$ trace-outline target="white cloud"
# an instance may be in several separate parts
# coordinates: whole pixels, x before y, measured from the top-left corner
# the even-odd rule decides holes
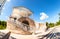
[[[49,16],[43,12],[39,14],[41,15],[40,20],[44,20],[48,18]]]
[[[12,0],[7,0],[7,2],[10,2]]]

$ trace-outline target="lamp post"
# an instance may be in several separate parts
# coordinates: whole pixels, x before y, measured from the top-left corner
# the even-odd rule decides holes
[[[6,1],[7,0],[0,0],[0,15],[2,10],[2,9]]]

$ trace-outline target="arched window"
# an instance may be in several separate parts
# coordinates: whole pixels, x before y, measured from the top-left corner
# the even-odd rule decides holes
[[[23,23],[27,25],[29,25],[29,22],[25,20],[21,23]]]
[[[14,18],[14,20],[15,22],[17,18]]]
[[[28,32],[29,28],[30,30],[29,26],[29,22],[25,20],[21,23],[27,24],[23,26],[26,27]]]

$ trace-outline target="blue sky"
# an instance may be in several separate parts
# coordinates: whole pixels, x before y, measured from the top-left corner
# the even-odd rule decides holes
[[[23,6],[29,9],[33,12],[33,13],[34,14],[29,17],[37,22],[47,22],[45,21],[50,22],[56,22],[58,19],[58,13],[60,13],[60,0],[7,0],[3,8],[1,13],[2,13],[0,16],[0,20],[7,20],[8,18],[12,13],[13,7],[19,6]]]

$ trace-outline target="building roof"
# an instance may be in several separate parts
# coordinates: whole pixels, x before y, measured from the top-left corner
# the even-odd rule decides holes
[[[20,15],[26,17],[24,16],[29,16],[33,13],[32,12],[30,9],[23,7],[15,7],[12,9],[18,9],[20,13],[19,12]]]

